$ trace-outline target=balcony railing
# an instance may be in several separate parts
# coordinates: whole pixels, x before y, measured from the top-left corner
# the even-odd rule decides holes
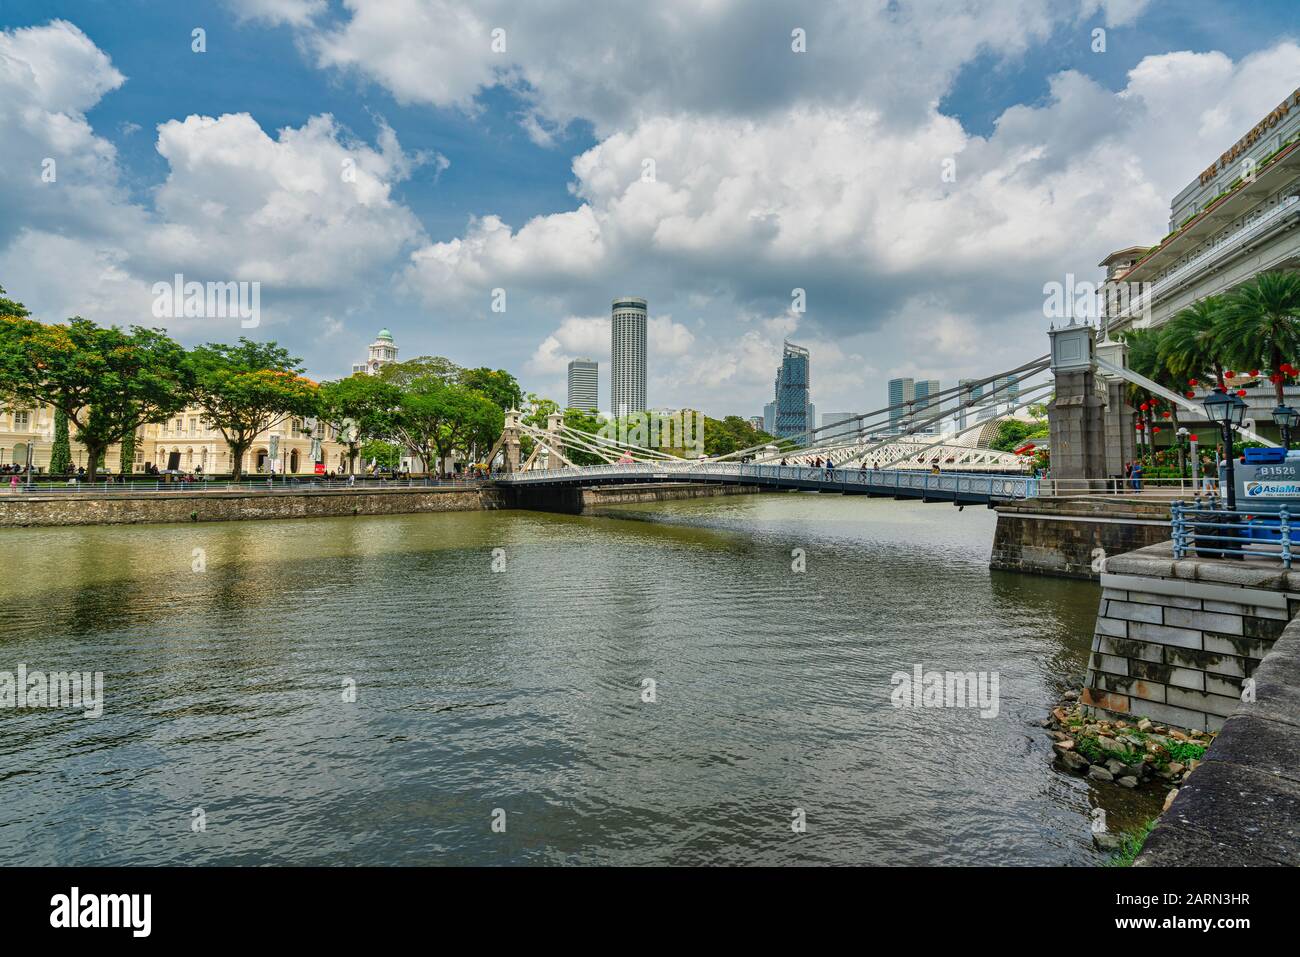
[[[1204,268],[1241,245],[1247,240],[1260,232],[1267,226],[1294,209],[1300,201],[1300,196],[1292,195],[1281,199],[1276,206],[1176,269],[1153,283],[1147,293],[1134,300],[1114,318],[1120,319],[1129,318],[1144,308],[1158,294],[1194,271]]]

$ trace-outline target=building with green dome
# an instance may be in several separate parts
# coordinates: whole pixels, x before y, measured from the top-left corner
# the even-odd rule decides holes
[[[355,363],[352,368],[353,373],[377,374],[382,366],[397,361],[398,349],[391,333],[387,328],[382,328],[372,343],[368,346],[368,357],[365,363]]]

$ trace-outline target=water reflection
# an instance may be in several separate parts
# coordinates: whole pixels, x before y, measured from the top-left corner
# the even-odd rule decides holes
[[[40,863],[1091,863],[1088,784],[1049,770],[1047,738],[1035,723],[1083,668],[1097,596],[1095,585],[988,572],[993,514],[981,509],[817,495],[763,495],[622,508],[600,517],[501,512],[300,521],[7,531],[11,572],[0,584],[0,665],[105,671],[107,712],[97,723],[56,712],[0,712],[0,861]],[[994,721],[964,710],[890,708],[890,674],[916,665],[1000,672],[1002,706]],[[505,835],[490,831],[491,812],[500,806],[509,816]],[[1143,814],[1158,796],[1130,796],[1132,815]],[[807,833],[791,832],[793,808],[807,811]],[[202,807],[208,830],[195,835],[190,812]],[[641,701],[643,679],[655,679],[657,701]],[[491,572],[491,549],[504,548],[505,570]],[[791,571],[793,549],[805,551],[806,572]],[[341,700],[346,680],[356,681],[356,703]],[[201,547],[206,570],[191,570]]]

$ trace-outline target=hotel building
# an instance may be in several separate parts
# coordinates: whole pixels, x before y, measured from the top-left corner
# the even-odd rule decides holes
[[[1186,307],[1210,295],[1226,293],[1262,272],[1300,269],[1300,113],[1300,92],[1297,88],[1192,179],[1171,201],[1168,234],[1153,247],[1131,246],[1111,254],[1099,264],[1107,270],[1102,289],[1102,340],[1128,328],[1162,325]],[[1251,389],[1249,414],[1260,431],[1273,432],[1270,413],[1275,400],[1271,390]],[[1099,346],[1099,354],[1114,361],[1116,346]],[[1180,414],[1185,421],[1196,420],[1185,411]]]
[[[808,350],[787,341],[783,343],[783,353],[782,362],[776,373],[774,405],[774,427],[770,433],[778,437],[794,437],[815,428],[815,409],[810,398],[810,355]]]
[[[614,415],[621,417],[629,413],[646,411],[646,377],[647,303],[644,298],[625,296],[613,300],[611,316],[611,408]]]
[[[598,362],[583,358],[570,361],[567,368],[567,408],[594,411],[598,410]]]

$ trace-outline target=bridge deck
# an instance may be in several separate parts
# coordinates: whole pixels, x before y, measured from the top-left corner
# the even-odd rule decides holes
[[[1027,475],[964,473],[933,473],[913,470],[837,469],[830,473],[824,468],[728,463],[633,463],[523,472],[495,477],[502,485],[580,486],[659,482],[689,482],[758,485],[778,490],[794,489],[980,504],[1036,497],[1040,481]]]

